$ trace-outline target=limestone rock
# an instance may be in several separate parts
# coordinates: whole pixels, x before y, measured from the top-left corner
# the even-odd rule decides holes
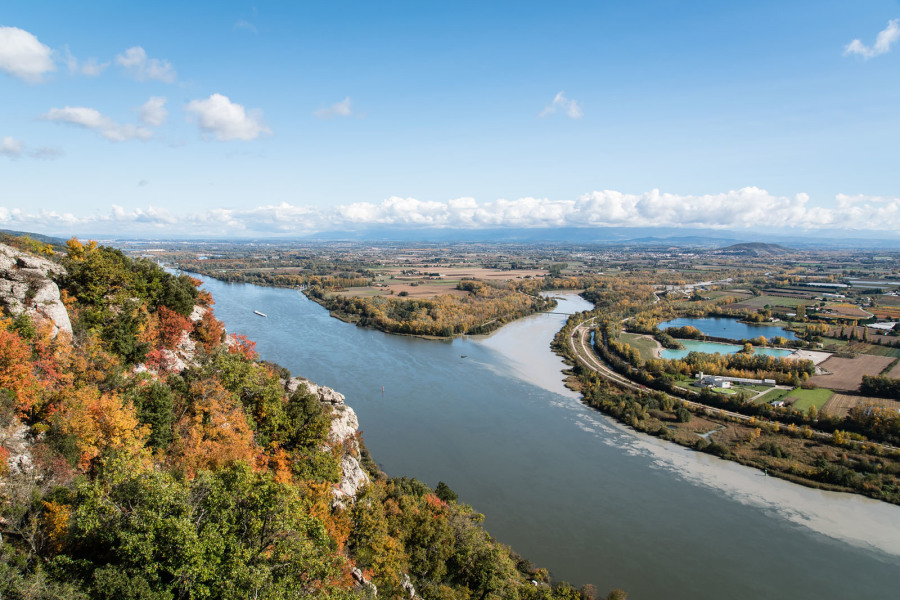
[[[343,395],[330,388],[318,385],[303,377],[295,377],[284,383],[286,392],[292,394],[303,387],[316,397],[323,406],[331,409],[331,424],[327,438],[327,447],[342,447],[344,452],[341,459],[341,478],[334,492],[338,506],[343,506],[342,499],[347,498],[353,499],[359,490],[369,484],[369,478],[358,459],[360,448],[356,437],[359,427],[358,419],[354,410],[345,404]]]
[[[53,336],[62,331],[72,334],[71,323],[67,312],[61,300],[58,286],[51,280],[51,276],[59,276],[66,273],[63,267],[49,260],[23,252],[4,244],[0,244],[0,301],[12,315],[28,314],[35,321],[46,319],[54,324]]]

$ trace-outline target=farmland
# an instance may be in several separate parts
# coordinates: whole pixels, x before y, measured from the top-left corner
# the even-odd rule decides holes
[[[853,407],[860,406],[878,406],[895,410],[900,410],[900,401],[847,394],[835,393],[822,408],[823,411],[830,415],[841,418],[845,417]]]
[[[890,357],[866,355],[859,355],[854,358],[843,358],[834,356],[820,364],[821,368],[830,373],[826,375],[817,375],[810,378],[810,382],[820,387],[824,387],[835,390],[848,391],[858,391],[863,375],[878,375],[895,360]]]

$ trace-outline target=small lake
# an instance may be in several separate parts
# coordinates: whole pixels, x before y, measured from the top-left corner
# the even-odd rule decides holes
[[[794,340],[798,339],[795,334],[780,327],[769,325],[751,325],[743,323],[733,318],[710,317],[708,318],[679,318],[664,322],[659,324],[659,329],[663,330],[669,327],[679,327],[692,326],[701,331],[704,335],[734,340],[751,339],[762,336],[769,340],[780,335],[789,340]]]
[[[694,340],[687,340],[679,339],[678,341],[684,346],[684,350],[672,349],[664,349],[661,353],[661,357],[665,359],[680,359],[685,357],[690,351],[700,352],[710,354],[718,353],[721,354],[734,354],[742,349],[741,345],[719,343]],[[793,352],[789,350],[773,348],[754,348],[754,353],[758,355],[781,357],[789,356]]]

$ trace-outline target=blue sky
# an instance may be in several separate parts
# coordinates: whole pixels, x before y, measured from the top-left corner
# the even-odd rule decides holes
[[[900,5],[896,1],[796,2],[396,2],[208,3],[32,2],[10,0],[0,10],[0,227],[62,234],[183,235],[294,235],[371,226],[468,227],[642,226],[727,228],[870,229],[894,235],[900,228],[900,24]]]

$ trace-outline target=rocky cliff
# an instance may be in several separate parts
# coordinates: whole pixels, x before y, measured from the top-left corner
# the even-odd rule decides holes
[[[58,286],[52,281],[51,277],[63,275],[65,271],[63,267],[51,261],[16,249],[4,244],[0,244],[0,303],[10,315],[17,316],[23,313],[28,314],[35,321],[46,319],[53,323],[53,335],[61,331],[72,334],[72,326],[65,307],[61,300]]]
[[[354,410],[345,404],[343,395],[330,388],[318,385],[302,377],[294,377],[285,383],[285,390],[291,395],[303,385],[325,407],[330,409],[332,418],[328,439],[329,446],[342,448],[341,469],[341,477],[337,487],[334,491],[336,499],[340,501],[346,498],[352,500],[360,490],[368,484],[370,480],[359,460],[360,448],[357,435],[359,427],[358,419]]]

